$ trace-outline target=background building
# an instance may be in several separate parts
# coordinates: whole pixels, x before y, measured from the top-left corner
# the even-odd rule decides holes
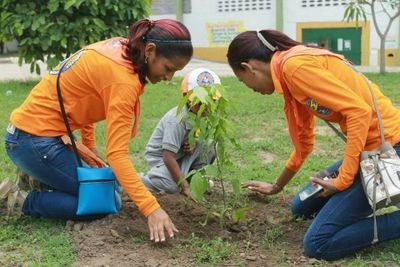
[[[358,25],[354,22],[347,22],[343,20],[345,10],[348,0],[234,0],[153,0],[153,12],[151,17],[155,19],[164,18],[173,18],[182,21],[191,31],[195,53],[195,57],[205,59],[217,61],[226,61],[226,51],[230,40],[240,32],[246,30],[266,29],[268,28],[281,30],[292,38],[302,42],[324,46],[333,51],[344,55],[358,65],[375,66],[379,64],[379,45],[380,40],[371,22],[371,18],[367,16],[367,22],[359,21]],[[391,27],[386,40],[386,66],[400,65],[398,60],[400,27],[399,19],[396,19]],[[379,23],[385,23],[385,17],[382,13],[378,19]]]

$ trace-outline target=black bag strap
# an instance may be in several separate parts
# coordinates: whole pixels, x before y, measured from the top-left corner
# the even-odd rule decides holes
[[[82,167],[82,164],[78,151],[73,134],[70,127],[67,117],[64,105],[61,91],[60,82],[61,74],[65,66],[68,62],[68,59],[72,58],[76,53],[67,59],[63,63],[60,68],[57,77],[56,84],[58,99],[62,116],[68,133],[69,138],[70,138],[73,149],[73,151],[76,157],[77,163],[79,167]]]
[[[345,142],[347,142],[347,139],[344,134],[337,129],[333,124],[326,120],[324,120],[327,125]]]

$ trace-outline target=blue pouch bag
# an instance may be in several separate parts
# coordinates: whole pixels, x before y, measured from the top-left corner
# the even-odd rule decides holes
[[[77,167],[77,173],[79,184],[79,189],[77,215],[102,214],[114,214],[118,212],[121,206],[120,189],[112,169],[108,167],[104,168],[95,168]]]

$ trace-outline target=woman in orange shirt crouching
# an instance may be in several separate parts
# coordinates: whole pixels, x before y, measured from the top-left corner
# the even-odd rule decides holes
[[[143,215],[147,217],[151,240],[158,242],[166,239],[165,230],[171,238],[177,230],[166,212],[161,208],[156,199],[144,186],[129,158],[128,143],[135,136],[139,119],[140,105],[139,98],[147,82],[156,83],[163,80],[171,80],[175,72],[182,69],[189,61],[193,53],[190,33],[184,25],[177,21],[166,19],[152,21],[145,19],[132,24],[128,38],[113,38],[90,45],[82,49],[69,58],[61,70],[60,85],[67,118],[72,130],[80,130],[83,144],[96,153],[94,123],[106,120],[106,158],[117,179]],[[54,190],[48,191],[31,191],[21,205],[23,214],[35,217],[56,218],[77,220],[98,218],[105,215],[93,216],[82,216],[76,215],[78,199],[78,184],[76,171],[77,163],[72,151],[65,146],[60,137],[67,134],[57,97],[56,80],[63,62],[35,86],[23,104],[12,112],[5,140],[7,152],[13,162],[26,173]],[[15,193],[19,189],[12,185],[8,193]],[[3,195],[7,193],[0,188]]]
[[[315,47],[305,46],[278,31],[270,30],[246,31],[234,38],[229,47],[227,56],[230,65],[238,79],[254,91],[267,96],[275,92],[284,96],[284,109],[288,123],[289,131],[294,147],[283,171],[272,183],[254,181],[244,182],[243,187],[269,195],[278,193],[294,176],[313,149],[314,143],[314,116],[339,125],[347,140],[343,160],[336,163],[320,174],[320,178],[327,176],[327,180],[311,177],[311,182],[321,185],[324,191],[303,201],[296,195],[292,203],[292,210],[295,215],[308,218],[315,217],[304,237],[304,249],[307,256],[329,260],[335,260],[354,253],[359,250],[370,245],[374,235],[374,222],[371,216],[372,211],[364,192],[358,172],[361,151],[378,149],[381,143],[376,115],[369,86],[376,97],[383,123],[385,139],[393,145],[398,154],[400,154],[400,111],[392,105],[391,101],[383,95],[378,86],[370,82],[358,72],[340,55]],[[400,210],[388,214],[377,216],[379,240],[383,241],[400,237]]]

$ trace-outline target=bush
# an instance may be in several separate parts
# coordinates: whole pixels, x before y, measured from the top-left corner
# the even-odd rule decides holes
[[[0,4],[0,41],[16,39],[19,43],[19,64],[26,63],[31,63],[31,72],[35,71],[39,74],[40,70],[37,61],[47,61],[48,68],[52,68],[72,52],[80,49],[84,45],[115,36],[126,36],[128,32],[128,27],[135,21],[147,16],[150,5],[150,0],[137,1],[123,0],[116,1],[106,0],[33,0],[2,0]]]

